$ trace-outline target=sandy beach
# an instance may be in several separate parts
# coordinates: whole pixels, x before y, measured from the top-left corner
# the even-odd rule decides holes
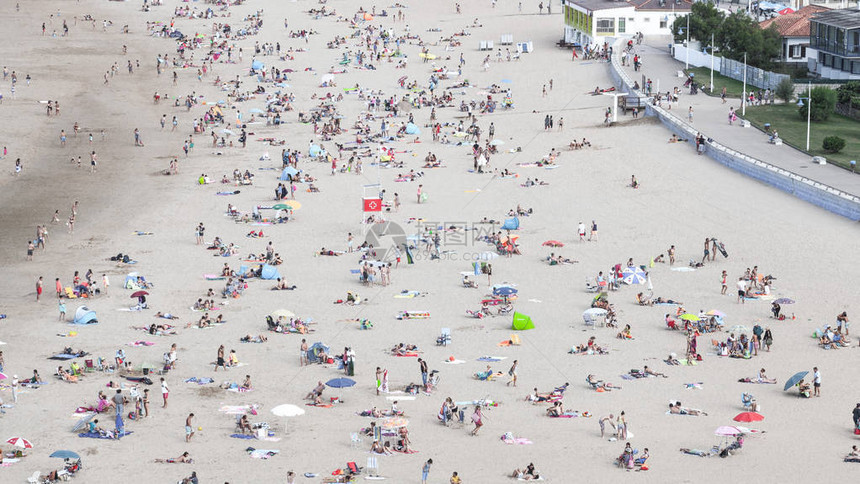
[[[460,15],[452,2],[403,2],[405,9],[378,4],[373,20],[350,23],[364,2],[246,2],[230,8],[171,0],[143,12],[139,2],[53,2],[36,0],[0,4],[0,63],[18,76],[13,97],[10,77],[2,83],[0,205],[1,266],[0,333],[4,380],[0,381],[0,449],[13,452],[6,439],[23,436],[34,445],[20,461],[0,466],[0,482],[19,482],[63,467],[50,453],[65,448],[82,456],[76,482],[178,482],[196,472],[201,483],[286,482],[291,469],[299,482],[319,482],[352,461],[365,468],[373,437],[350,438],[373,420],[355,414],[371,408],[388,409],[395,397],[408,422],[411,454],[378,455],[378,473],[390,482],[421,482],[421,467],[433,459],[428,482],[447,483],[455,470],[466,484],[509,482],[511,472],[532,462],[546,481],[637,479],[658,482],[792,481],[809,478],[846,482],[857,471],[842,459],[857,441],[850,417],[859,395],[850,373],[858,344],[854,332],[851,347],[824,351],[812,334],[846,311],[851,322],[857,310],[853,223],[726,169],[683,143],[667,143],[671,134],[652,118],[624,116],[611,128],[602,125],[611,98],[590,93],[612,85],[607,62],[576,60],[555,45],[563,30],[560,5],[553,1],[552,15],[538,15],[537,4],[463,2]],[[647,284],[607,292],[620,327],[586,327],[582,315],[594,298],[585,283],[629,260],[646,267],[655,296],[680,301],[688,313],[725,312],[724,327],[760,325],[773,333],[773,347],[749,359],[718,356],[710,342],[728,338],[726,331],[699,334],[696,366],[668,366],[663,359],[686,354],[685,332],[668,330],[663,317],[678,312],[678,305],[639,306],[634,298]],[[134,402],[124,405],[126,436],[119,440],[82,438],[71,429],[82,416],[75,408],[96,404],[99,390],[112,397],[108,383],[131,385],[117,372],[85,372],[75,384],[54,377],[58,366],[103,357],[110,365],[121,348],[135,369],[148,362],[158,367],[175,342],[179,361],[164,377],[170,389],[169,405],[162,409],[159,374],[150,375],[150,416],[128,420]],[[343,172],[352,150],[339,155],[336,143],[355,148],[355,121],[369,111],[359,92],[385,99],[428,91],[434,68],[452,72],[452,79],[440,80],[434,94],[452,93],[452,106],[435,110],[448,144],[433,141],[429,105],[386,118],[392,134],[411,116],[421,132],[387,143],[403,167],[377,167],[379,142],[363,143],[375,155],[362,159],[362,173]],[[361,252],[322,256],[319,250],[347,251],[350,232],[356,249],[379,224],[363,224],[362,197],[383,190],[388,203],[398,194],[401,208],[374,214],[391,222],[376,255],[392,258],[398,230],[409,236],[443,226],[438,259],[412,237],[414,263],[391,268],[389,285],[363,285],[358,276]],[[283,149],[300,152],[298,166],[320,192],[298,182],[291,221],[257,226],[227,215],[228,203],[245,213],[274,205]],[[500,230],[482,219],[504,221],[517,206],[532,212],[519,218],[518,256],[492,258],[492,280],[477,274],[478,289],[462,287],[462,274],[494,246],[476,238]],[[284,262],[275,266],[292,291],[272,291],[275,281],[250,278],[240,297],[221,299],[226,280],[205,280],[227,264],[235,271],[271,243]],[[353,387],[324,389],[322,400],[340,399],[329,408],[307,406],[304,398],[318,382],[348,376],[334,364],[299,365],[301,339],[327,344],[335,357],[347,346],[355,352]],[[471,124],[459,104],[485,100],[494,84],[495,113],[475,113],[483,147],[491,122],[500,143],[483,173],[474,173],[471,141],[457,146],[456,124]],[[647,471],[628,474],[614,465],[626,444],[600,437],[599,419],[625,411],[632,447],[650,454]],[[529,316],[536,328],[519,332],[520,346],[498,346],[511,337],[512,314],[469,318],[502,282],[517,289],[513,310]],[[355,58],[369,27],[391,29],[405,57],[363,59],[375,69],[359,68]],[[492,400],[479,433],[471,437],[473,405],[464,405],[466,424],[445,426],[436,418],[447,396],[456,402]],[[328,92],[345,132],[326,141],[298,116],[318,107]],[[757,429],[729,458],[686,456],[680,448],[708,450],[727,443],[714,429],[734,424]],[[59,322],[55,278],[67,287],[91,269],[101,293],[92,298],[64,299],[68,321]],[[251,423],[268,422],[272,440],[233,438],[236,419],[222,408],[257,404]],[[767,297],[737,303],[735,282],[751,267],[776,278]],[[409,383],[422,384],[417,357],[394,357],[389,349],[400,343],[413,344],[440,380],[432,392],[402,393]],[[309,335],[267,332],[266,316],[280,308],[312,321]],[[548,418],[548,404],[524,401],[531,389],[547,392],[569,381],[562,405],[580,417]],[[786,378],[817,366],[822,374],[821,398],[799,398],[797,388],[782,392]],[[480,40],[498,41],[503,33],[536,48],[515,60],[477,49]],[[149,21],[204,39],[180,61],[175,38],[150,35]],[[202,313],[189,309],[210,290],[226,324],[197,329]],[[296,96],[276,127],[257,114],[276,91]],[[754,393],[765,420],[746,425],[735,422],[744,392]],[[701,261],[704,238],[718,238],[730,254],[686,272],[690,259]],[[287,72],[283,88],[248,75],[253,59]],[[123,282],[134,271],[153,284],[141,311]],[[219,346],[235,350],[242,367],[214,371]],[[221,48],[210,49],[213,23],[229,23],[234,31]],[[192,124],[219,105],[225,120],[194,134]],[[607,355],[568,354],[592,336],[609,350]],[[35,368],[47,385],[19,389],[15,404],[10,380],[30,378]],[[242,94],[266,90],[240,102],[214,81],[238,78]],[[204,12],[210,6],[223,18],[173,18],[176,6]],[[48,241],[27,260],[27,246],[39,225],[47,225]],[[98,325],[69,325],[82,304],[97,312]],[[707,416],[666,415],[670,400],[707,412]],[[158,336],[132,328],[154,324],[175,324],[178,334]],[[270,412],[280,404],[295,404],[306,412],[286,421]],[[206,249],[216,236],[239,249],[228,258]],[[310,141],[338,158],[335,176],[328,160],[309,158]],[[388,369],[391,394],[377,396],[375,368]],[[234,36],[259,9],[263,25],[255,35]],[[589,373],[623,388],[598,393],[585,381]],[[68,361],[47,360],[68,346],[91,355]],[[579,241],[577,225],[599,226],[599,241]],[[252,185],[221,184],[237,170],[254,174]],[[669,378],[622,379],[645,365]],[[253,391],[234,392],[219,388],[223,382],[241,383],[250,374]],[[777,385],[738,383],[764,369]],[[255,44],[279,43],[281,55],[254,55]],[[774,297],[796,301],[782,306],[786,321],[770,317]],[[380,108],[366,122],[375,135],[388,112]],[[491,382],[473,378],[488,366],[504,374]],[[113,408],[96,416],[105,430],[114,429]],[[674,244],[677,262],[650,263]],[[400,311],[430,312],[428,319],[397,320]],[[198,70],[212,49],[221,54],[199,79]],[[334,304],[350,291],[361,295],[361,305]],[[280,452],[264,460],[249,456],[248,447]],[[189,452],[193,464],[154,463]],[[517,387],[506,385],[512,361],[518,360]],[[434,344],[443,327],[452,331],[447,347]],[[579,262],[548,265],[550,252]],[[239,143],[238,113],[246,124],[247,145]],[[319,87],[331,69],[339,70],[333,87]],[[532,444],[507,444],[500,439],[507,432]],[[423,168],[428,152],[442,162],[440,168]],[[194,436],[186,443],[185,420],[192,412]],[[559,153],[551,166],[536,166],[554,149]],[[203,223],[205,245],[196,244],[194,228]],[[570,151],[570,141],[585,138],[591,146]],[[728,272],[728,294],[720,295],[721,271]],[[119,253],[130,255],[135,265],[108,260]],[[60,114],[45,114],[48,100],[60,103]],[[263,344],[239,342],[246,335],[267,337]],[[411,170],[423,173],[413,181],[394,181]],[[315,17],[306,12],[323,7],[337,15]],[[634,340],[615,338],[628,323]],[[229,146],[212,147],[213,129]],[[514,109],[500,107],[509,88]],[[362,331],[356,319],[370,319],[373,329]],[[66,223],[77,200],[73,234]],[[195,144],[186,157],[182,145],[191,135]],[[214,378],[211,384],[185,383],[191,378]],[[158,74],[156,56],[171,58]],[[419,37],[434,59],[424,62]],[[341,46],[328,49],[335,36],[347,37]],[[156,319],[155,312],[172,313],[177,320]],[[554,118],[553,130],[543,129],[547,114]],[[178,174],[164,176],[176,157]],[[289,33],[310,30],[307,40]],[[39,276],[45,289],[36,302]],[[274,147],[260,138],[286,141]],[[419,184],[427,199],[417,204]],[[134,146],[137,128],[144,146]],[[245,236],[262,229],[263,239]],[[214,183],[199,185],[201,173]],[[351,63],[338,65],[348,50]],[[186,109],[188,94],[198,102]]]

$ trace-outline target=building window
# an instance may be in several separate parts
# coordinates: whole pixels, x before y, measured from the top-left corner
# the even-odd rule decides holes
[[[626,19],[622,17],[623,18],[618,18],[618,33],[621,34],[625,33],[626,29]]]
[[[596,33],[599,35],[611,35],[615,33],[615,19],[598,18],[596,21]]]
[[[852,64],[852,73],[855,74],[860,74],[860,61],[853,61]]]
[[[668,27],[668,18],[666,17],[662,17],[660,20],[660,29],[664,29]]]
[[[789,47],[789,58],[796,59],[805,57],[805,46],[799,45],[793,45]]]

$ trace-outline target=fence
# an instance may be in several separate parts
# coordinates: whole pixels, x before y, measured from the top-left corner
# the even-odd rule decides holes
[[[762,89],[774,89],[784,79],[791,79],[788,75],[766,71],[747,65],[747,84]],[[673,49],[675,59],[697,67],[711,67],[711,55],[697,50],[689,49],[682,44],[674,44]],[[744,63],[714,55],[714,70],[727,77],[740,81],[744,80]]]
[[[776,73],[764,70],[747,65],[746,70],[747,74],[746,79],[746,83],[762,89],[769,89],[774,90],[779,83],[785,79],[790,79],[789,75]],[[732,78],[736,80],[743,81],[744,77],[744,63],[729,59],[724,58],[721,63],[720,75]]]

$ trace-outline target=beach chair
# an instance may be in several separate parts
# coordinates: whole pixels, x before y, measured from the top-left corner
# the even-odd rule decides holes
[[[351,442],[351,448],[357,448],[361,445],[362,441],[362,440],[358,433],[354,432],[350,434]]]
[[[438,337],[436,342],[437,346],[447,346],[448,343],[451,342],[451,332],[450,328],[441,328],[441,335]]]
[[[35,471],[32,476],[27,478],[27,482],[30,483],[35,484],[40,482],[41,472],[39,471]]]
[[[367,457],[367,464],[366,469],[369,477],[378,477],[378,461],[377,457]]]
[[[92,359],[89,359],[85,360],[85,372],[87,373],[91,373],[96,371],[95,367]]]

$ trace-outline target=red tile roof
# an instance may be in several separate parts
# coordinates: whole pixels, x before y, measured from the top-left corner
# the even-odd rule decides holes
[[[768,28],[774,24],[782,37],[802,37],[809,36],[809,30],[810,18],[812,15],[830,10],[829,8],[818,5],[808,5],[793,13],[785,15],[780,15],[764,21],[759,24],[762,29]]]

